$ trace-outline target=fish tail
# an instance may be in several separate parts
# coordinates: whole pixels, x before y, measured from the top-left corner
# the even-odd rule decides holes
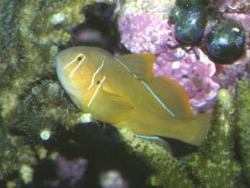
[[[202,114],[197,116],[196,116],[194,120],[190,122],[190,124],[188,123],[186,128],[187,128],[188,133],[184,135],[182,135],[182,140],[190,144],[199,146],[203,142],[206,137],[209,130],[211,126],[211,114]]]

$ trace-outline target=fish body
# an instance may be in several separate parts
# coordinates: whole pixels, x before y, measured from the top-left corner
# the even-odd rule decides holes
[[[83,111],[91,114],[96,119],[113,125],[118,128],[125,127],[129,128],[137,134],[147,136],[159,136],[168,137],[180,140],[190,144],[199,145],[205,137],[210,126],[209,119],[209,115],[194,116],[191,110],[186,92],[174,81],[166,77],[153,77],[153,65],[156,58],[150,54],[142,54],[126,55],[114,57],[109,53],[97,47],[92,47],[80,46],[78,47],[72,47],[59,53],[57,57],[56,69],[59,80],[75,104]]]

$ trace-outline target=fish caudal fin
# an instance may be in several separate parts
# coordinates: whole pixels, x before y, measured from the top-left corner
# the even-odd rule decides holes
[[[202,114],[197,116],[196,116],[194,120],[189,123],[185,124],[187,125],[183,127],[183,132],[180,136],[180,140],[193,145],[199,145],[203,142],[206,137],[209,130],[211,126],[211,114]]]

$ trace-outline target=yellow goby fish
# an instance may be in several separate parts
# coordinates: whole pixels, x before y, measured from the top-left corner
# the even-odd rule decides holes
[[[210,126],[210,115],[204,115],[194,116],[191,110],[188,100],[188,96],[182,87],[172,80],[166,77],[154,77],[153,72],[153,65],[155,61],[155,56],[151,54],[131,54],[114,57],[106,51],[96,47],[78,46],[80,47],[72,47],[59,53],[57,57],[56,71],[60,82],[75,104],[85,112],[90,113],[96,119],[113,125],[118,128],[125,127],[129,128],[137,134],[145,136],[162,136],[177,139],[193,145],[199,145],[205,137]]]

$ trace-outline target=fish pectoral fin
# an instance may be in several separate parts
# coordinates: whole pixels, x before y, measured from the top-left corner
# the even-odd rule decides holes
[[[153,65],[156,59],[154,55],[150,54],[129,54],[127,55],[123,55],[118,58],[130,71],[131,73],[136,75],[138,78],[139,79],[143,80],[148,81],[152,80],[154,76],[153,71]]]
[[[94,115],[96,119],[112,124],[127,120],[129,117],[133,109],[133,106],[125,99],[121,96],[111,93],[108,92],[103,89],[99,91],[98,95],[95,100],[93,104],[92,108],[96,108],[94,110]]]

